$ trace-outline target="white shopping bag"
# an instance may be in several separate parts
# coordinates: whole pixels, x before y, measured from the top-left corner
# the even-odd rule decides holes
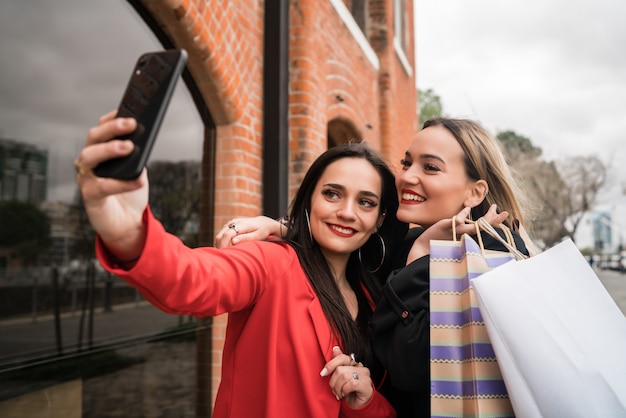
[[[525,260],[507,263],[474,279],[473,284],[483,318],[517,417],[626,417],[626,319],[573,242],[569,239],[544,252]]]

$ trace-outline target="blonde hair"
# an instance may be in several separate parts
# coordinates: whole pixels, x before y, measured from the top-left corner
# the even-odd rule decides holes
[[[471,215],[473,219],[477,219],[485,214],[493,203],[497,204],[499,212],[506,211],[510,214],[504,222],[511,229],[518,230],[520,226],[524,226],[524,208],[527,202],[526,195],[517,183],[507,162],[499,141],[477,122],[465,119],[435,118],[425,122],[423,128],[434,126],[442,126],[452,134],[463,149],[465,156],[465,169],[467,177],[475,181],[480,180],[486,181],[489,189],[485,199],[479,205],[472,209]]]

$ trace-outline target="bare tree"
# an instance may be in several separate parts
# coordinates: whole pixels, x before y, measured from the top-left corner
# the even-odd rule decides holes
[[[550,247],[559,242],[567,233],[565,226],[567,215],[565,208],[568,200],[565,184],[553,162],[547,162],[539,160],[521,162],[521,172],[525,174],[522,181],[529,193],[534,204],[534,213],[532,225],[532,230],[537,240],[546,248]]]
[[[527,228],[538,245],[545,248],[551,246],[562,238],[565,233],[563,226],[565,220],[562,209],[563,205],[562,186],[562,181],[554,164],[546,162],[541,159],[542,150],[532,144],[528,138],[509,130],[499,133],[497,137],[503,146],[509,162],[520,186],[525,190],[527,199],[522,202],[525,215],[530,224]]]
[[[592,155],[587,156],[581,156],[567,157],[559,161],[557,165],[560,175],[564,183],[564,192],[567,197],[564,209],[564,214],[566,217],[564,224],[567,234],[573,240],[578,227],[584,215],[593,208],[598,202],[599,194],[607,184],[608,167],[598,156]]]

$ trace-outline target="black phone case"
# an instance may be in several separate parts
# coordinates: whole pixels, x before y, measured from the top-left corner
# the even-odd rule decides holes
[[[137,121],[137,128],[132,134],[116,139],[131,139],[136,147],[130,155],[105,161],[96,166],[93,171],[97,176],[127,180],[138,178],[146,164],[176,84],[185,66],[187,55],[186,51],[182,49],[167,50],[142,54],[138,59],[118,109],[117,117],[134,117]]]

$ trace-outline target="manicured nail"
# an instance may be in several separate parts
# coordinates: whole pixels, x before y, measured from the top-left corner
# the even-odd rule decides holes
[[[325,368],[323,368],[320,373],[320,376],[323,377],[327,376],[328,372],[329,371]]]
[[[119,143],[119,147],[120,151],[126,151],[131,149],[134,147],[134,143],[130,140],[125,140],[120,142]]]

